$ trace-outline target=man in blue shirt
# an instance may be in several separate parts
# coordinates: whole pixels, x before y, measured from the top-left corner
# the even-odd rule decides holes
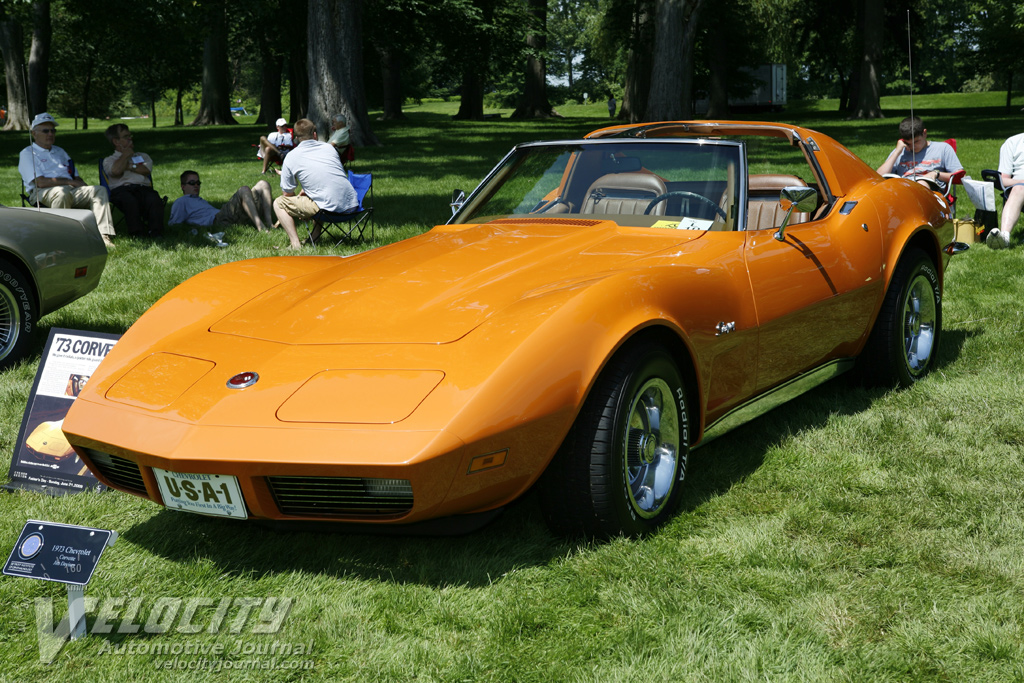
[[[197,171],[186,170],[180,176],[182,196],[172,204],[169,224],[189,224],[208,227],[247,224],[254,225],[258,231],[265,231],[274,223],[271,209],[273,200],[270,185],[263,179],[252,188],[243,185],[220,210],[200,197],[201,182]]]

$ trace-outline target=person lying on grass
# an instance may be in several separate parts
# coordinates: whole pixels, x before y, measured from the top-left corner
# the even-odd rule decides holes
[[[207,227],[241,224],[249,224],[255,226],[258,231],[267,231],[273,224],[272,204],[273,198],[270,186],[265,180],[261,180],[252,188],[243,185],[220,210],[199,196],[201,183],[198,172],[187,170],[180,175],[182,196],[172,204],[169,224],[188,224]]]

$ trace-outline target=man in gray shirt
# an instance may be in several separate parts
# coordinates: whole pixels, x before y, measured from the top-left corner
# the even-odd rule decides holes
[[[950,145],[944,142],[928,142],[927,132],[921,119],[915,116],[906,118],[899,124],[899,138],[895,147],[877,171],[881,175],[889,174],[912,179],[927,186],[929,181],[935,183],[944,193],[952,175],[963,168],[955,152]]]
[[[274,200],[274,211],[282,227],[288,235],[291,249],[302,249],[297,235],[296,220],[309,220],[320,210],[343,213],[358,209],[358,196],[348,179],[337,152],[332,145],[318,140],[315,124],[307,119],[301,119],[294,124],[294,137],[297,146],[285,157],[281,171],[281,196]],[[302,189],[296,194],[299,185]]]

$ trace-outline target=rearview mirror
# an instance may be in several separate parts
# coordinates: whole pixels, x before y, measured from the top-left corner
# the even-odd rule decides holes
[[[452,212],[453,217],[463,205],[465,203],[466,197],[465,193],[461,190],[455,189],[452,194],[452,197],[450,205]]]
[[[814,188],[803,186],[793,186],[783,188],[780,195],[779,207],[786,212],[782,224],[774,236],[778,241],[783,241],[785,237],[784,231],[788,224],[794,210],[803,213],[813,212],[818,206],[818,194]]]

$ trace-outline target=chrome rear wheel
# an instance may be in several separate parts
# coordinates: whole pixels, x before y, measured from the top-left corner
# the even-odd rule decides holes
[[[893,387],[908,387],[926,375],[935,366],[941,335],[942,319],[940,282],[936,264],[919,248],[908,248],[897,264],[873,329],[858,362],[861,377],[870,384]]]
[[[930,280],[924,274],[918,274],[909,285],[903,311],[904,344],[908,372],[915,378],[919,377],[927,371],[936,349],[938,317],[935,291]]]

